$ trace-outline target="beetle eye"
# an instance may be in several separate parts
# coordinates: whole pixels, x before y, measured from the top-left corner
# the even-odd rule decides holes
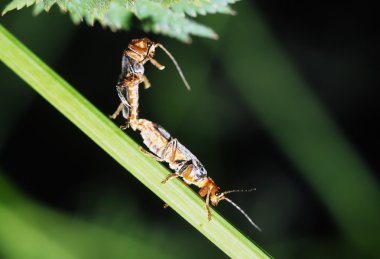
[[[147,46],[149,49],[152,45],[152,43],[150,42],[149,43],[148,41]]]
[[[220,192],[216,192],[215,194],[216,196],[220,196],[221,193]]]

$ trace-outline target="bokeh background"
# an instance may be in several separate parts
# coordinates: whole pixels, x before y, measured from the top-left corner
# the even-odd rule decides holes
[[[379,255],[380,212],[379,175],[379,65],[377,8],[363,3],[349,3],[289,1],[258,1],[235,3],[236,16],[210,15],[198,19],[216,30],[221,38],[217,41],[196,38],[188,45],[166,37],[146,34],[139,29],[139,22],[134,19],[131,31],[114,33],[99,26],[73,25],[68,16],[55,10],[33,17],[30,9],[10,13],[0,18],[0,22],[14,34],[105,114],[111,114],[118,104],[115,86],[120,71],[121,53],[131,39],[146,36],[165,45],[177,59],[193,89],[187,92],[170,60],[162,53],[157,54],[157,59],[168,67],[160,72],[147,63],[145,71],[153,86],[148,90],[140,90],[140,116],[160,123],[191,150],[205,165],[211,177],[224,189],[257,187],[255,192],[235,194],[230,197],[247,212],[263,230],[260,234],[230,205],[221,203],[217,209],[244,233],[276,258],[374,258]],[[224,254],[170,209],[163,209],[163,203],[8,69],[0,63],[0,258],[224,258]],[[127,129],[127,133],[141,144],[139,136]]]

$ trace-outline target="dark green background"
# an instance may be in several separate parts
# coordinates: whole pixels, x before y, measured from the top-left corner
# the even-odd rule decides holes
[[[230,195],[232,199],[244,209],[264,231],[259,233],[230,205],[221,203],[217,209],[235,225],[272,255],[279,258],[302,258],[375,257],[379,252],[379,156],[378,123],[379,113],[378,38],[375,7],[362,4],[315,3],[271,1],[244,2],[236,3],[237,16],[211,15],[198,18],[216,30],[220,37],[218,41],[195,38],[190,46],[169,38],[147,34],[151,39],[163,43],[177,59],[193,89],[187,92],[169,59],[158,51],[156,58],[167,67],[162,72],[147,63],[146,73],[152,84],[152,89],[140,91],[140,116],[158,122],[197,156],[207,168],[209,174],[222,189],[257,187],[257,192]],[[171,210],[162,208],[163,203],[122,168],[1,63],[0,75],[0,257],[9,258],[67,258],[66,253],[78,258],[170,258],[215,258],[224,256],[219,250]],[[9,13],[0,19],[1,23],[106,114],[112,113],[118,104],[115,86],[120,70],[121,53],[131,39],[146,36],[139,28],[139,21],[133,20],[131,31],[114,33],[99,26],[73,25],[67,15],[60,14],[55,8],[51,13],[32,17],[30,9]],[[141,143],[139,136],[127,129],[137,142]]]

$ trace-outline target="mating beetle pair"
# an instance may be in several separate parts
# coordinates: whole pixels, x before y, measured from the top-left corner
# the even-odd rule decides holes
[[[111,117],[113,120],[122,112],[123,116],[126,120],[126,125],[120,127],[124,129],[130,126],[134,131],[138,130],[142,136],[143,140],[149,151],[141,150],[146,154],[154,158],[158,161],[167,163],[174,173],[168,175],[161,183],[165,183],[172,178],[181,177],[185,183],[194,185],[200,188],[199,193],[201,197],[205,197],[206,201],[206,207],[208,219],[211,220],[211,212],[209,206],[210,202],[214,207],[222,200],[228,201],[244,215],[255,228],[260,229],[245,212],[227,197],[226,194],[234,192],[246,192],[254,190],[233,190],[221,192],[219,188],[210,177],[207,176],[207,172],[205,168],[193,154],[175,138],[174,138],[162,127],[146,119],[139,119],[138,115],[139,95],[138,87],[142,82],[146,88],[150,87],[150,83],[144,74],[144,64],[149,61],[156,67],[161,70],[166,68],[154,59],[155,51],[157,47],[161,48],[171,59],[175,65],[187,89],[191,89],[176,61],[169,51],[159,43],[155,43],[146,38],[132,40],[123,54],[122,61],[122,71],[116,88],[121,102],[117,109]]]

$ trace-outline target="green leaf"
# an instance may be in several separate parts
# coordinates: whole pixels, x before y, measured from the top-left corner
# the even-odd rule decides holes
[[[13,0],[4,9],[3,14],[15,9],[19,9],[33,5],[35,6],[34,13],[37,14],[43,11],[47,12],[55,5],[64,12],[68,12],[75,24],[83,21],[92,26],[97,21],[103,26],[108,27],[112,30],[128,30],[131,18],[133,14],[143,22],[142,26],[145,31],[151,31],[173,37],[189,43],[191,34],[192,35],[216,39],[217,35],[213,30],[188,18],[188,16],[196,17],[198,14],[205,15],[211,13],[216,13],[233,14],[234,12],[229,5],[234,3],[238,0],[165,0],[161,1],[147,0]]]
[[[97,21],[102,25],[108,27],[112,30],[125,29],[125,30],[129,28],[129,22],[132,15],[132,6],[128,0],[81,0],[83,1],[75,0],[14,0],[6,6],[3,12],[3,15],[11,10],[23,8],[35,4],[34,14],[38,14],[43,11],[49,12],[52,7],[55,3],[62,11],[69,13],[75,24],[83,21],[92,26]]]
[[[231,9],[229,5],[234,3],[239,0],[202,0],[194,1],[181,0],[177,2],[170,5],[170,7],[174,12],[179,13],[185,13],[190,16],[195,17],[197,16],[197,14],[205,15],[209,13],[216,14],[214,13],[234,14],[235,12]]]
[[[207,27],[197,23],[191,20],[186,18],[183,14],[176,13],[164,7],[160,4],[147,0],[138,0],[135,5],[135,13],[137,17],[141,20],[146,20],[151,22],[146,23],[144,29],[148,31],[152,30],[153,32],[175,37],[183,41],[187,42],[191,41],[190,40],[189,34],[195,35],[217,39],[217,34]]]
[[[41,0],[14,0],[6,6],[2,13],[2,15],[3,15],[9,11],[14,9],[19,10],[23,8],[24,7],[28,7],[39,2],[41,2]]]

